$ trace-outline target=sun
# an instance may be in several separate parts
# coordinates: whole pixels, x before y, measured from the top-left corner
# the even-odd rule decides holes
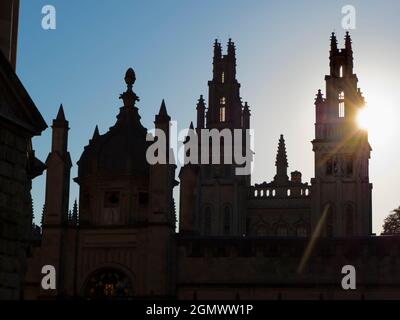
[[[371,137],[377,139],[383,139],[388,137],[392,135],[394,131],[395,127],[395,119],[392,104],[380,102],[376,104],[367,105],[358,112],[357,119],[357,123],[360,128],[368,131]]]
[[[357,122],[358,126],[362,129],[367,130],[372,127],[373,123],[373,115],[370,109],[370,108],[365,107],[358,112],[357,118]]]

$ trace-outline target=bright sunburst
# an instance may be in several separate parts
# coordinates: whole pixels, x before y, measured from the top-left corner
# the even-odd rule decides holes
[[[392,135],[395,127],[395,122],[393,109],[392,104],[387,101],[386,102],[382,102],[377,99],[370,99],[375,101],[375,103],[368,104],[365,108],[361,109],[357,117],[357,122],[360,128],[368,130],[370,136],[376,139],[382,139]]]
[[[357,122],[360,128],[367,130],[370,129],[373,123],[373,112],[371,112],[371,108],[366,108],[360,110],[357,117]]]

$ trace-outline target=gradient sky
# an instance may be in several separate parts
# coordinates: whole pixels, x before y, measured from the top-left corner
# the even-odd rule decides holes
[[[285,134],[290,171],[300,170],[306,182],[313,176],[313,155],[311,143],[314,132],[314,98],[318,88],[325,89],[324,77],[329,71],[329,40],[331,31],[336,31],[341,47],[345,31],[341,28],[342,6],[350,4],[356,8],[356,30],[351,31],[355,56],[355,70],[359,78],[359,85],[371,109],[375,110],[376,120],[371,126],[370,141],[373,150],[370,165],[370,178],[373,183],[373,213],[374,231],[380,233],[384,217],[392,210],[400,205],[400,168],[398,164],[400,129],[395,126],[400,118],[399,107],[396,102],[400,101],[400,38],[399,1],[282,1],[194,0],[138,1],[118,0],[114,1],[76,0],[21,0],[17,72],[49,126],[62,102],[70,124],[69,149],[74,165],[70,176],[77,176],[77,162],[97,123],[101,133],[105,133],[115,122],[121,102],[117,97],[125,90],[124,73],[129,66],[135,68],[137,79],[134,90],[141,99],[138,105],[144,126],[151,128],[162,99],[166,100],[168,112],[182,129],[195,119],[195,104],[200,94],[207,95],[207,81],[211,78],[213,41],[216,37],[225,45],[230,36],[237,45],[238,80],[242,84],[241,95],[250,104],[252,114],[251,125],[255,131],[255,162],[252,183],[270,181],[276,172],[274,164],[279,134]],[[32,191],[36,222],[40,221],[44,197],[45,175],[34,180]],[[55,6],[57,13],[57,29],[48,31],[41,29],[42,7],[48,4]],[[37,156],[44,161],[50,149],[51,129],[33,140]],[[71,180],[71,203],[78,195],[78,186]]]

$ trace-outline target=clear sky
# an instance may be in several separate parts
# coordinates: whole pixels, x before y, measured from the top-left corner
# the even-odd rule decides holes
[[[164,98],[170,115],[182,129],[195,119],[195,104],[200,94],[207,95],[207,81],[211,78],[213,41],[216,37],[225,45],[230,36],[237,46],[238,80],[242,84],[241,95],[250,104],[252,115],[251,124],[255,131],[255,163],[252,183],[270,181],[275,173],[274,163],[279,135],[285,134],[290,170],[300,170],[307,182],[313,175],[313,155],[311,143],[314,132],[314,98],[318,88],[325,89],[324,76],[329,70],[329,40],[331,31],[336,31],[341,47],[345,31],[341,28],[342,6],[350,4],[356,8],[356,29],[351,31],[355,56],[355,70],[359,78],[359,85],[374,115],[374,120],[370,125],[370,142],[373,149],[370,165],[370,178],[373,183],[373,210],[374,232],[380,232],[384,217],[400,203],[399,128],[400,74],[399,1],[317,1],[191,0],[139,1],[117,0],[113,1],[77,0],[21,0],[17,72],[49,126],[62,102],[70,125],[69,148],[74,165],[70,176],[77,176],[77,162],[97,123],[102,134],[113,125],[121,103],[118,97],[125,90],[124,73],[129,66],[135,68],[137,79],[134,90],[141,99],[139,106],[143,124],[148,128],[153,127],[154,116]],[[32,191],[36,222],[40,221],[44,197],[45,175],[34,180]],[[50,149],[51,129],[32,140],[39,159],[45,160]],[[55,6],[57,22],[56,30],[45,30],[41,28],[42,7],[48,4]],[[78,195],[78,186],[71,180],[71,203]]]

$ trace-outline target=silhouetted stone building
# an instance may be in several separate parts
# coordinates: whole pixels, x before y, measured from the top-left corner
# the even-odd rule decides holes
[[[332,33],[330,59],[330,74],[326,76],[326,96],[319,90],[315,102],[316,113],[315,138],[312,143],[315,156],[315,175],[310,184],[303,182],[299,170],[288,175],[288,163],[284,137],[280,135],[276,160],[276,174],[273,181],[251,186],[250,175],[235,175],[239,163],[217,164],[186,164],[180,170],[180,210],[179,233],[175,232],[176,216],[172,192],[175,185],[175,164],[148,165],[146,151],[150,142],[146,141],[147,130],[141,125],[136,102],[140,100],[132,90],[136,75],[131,68],[126,73],[127,90],[120,96],[123,101],[115,125],[102,135],[97,128],[78,162],[78,177],[73,180],[80,185],[79,210],[75,207],[72,214],[68,215],[69,183],[71,162],[67,147],[68,125],[62,106],[53,122],[53,141],[47,164],[46,198],[42,238],[29,261],[29,271],[26,278],[25,295],[26,299],[65,297],[114,298],[175,297],[189,299],[239,298],[270,299],[303,298],[307,299],[364,298],[389,298],[398,295],[400,284],[400,245],[396,238],[372,236],[371,223],[371,186],[368,175],[368,162],[371,150],[366,132],[357,127],[354,116],[364,103],[353,69],[353,55],[350,36],[346,33],[345,48],[338,50],[336,38]],[[202,95],[197,104],[197,126],[189,125],[198,137],[201,129],[239,130],[243,138],[250,127],[250,106],[241,101],[239,83],[236,78],[236,55],[234,43],[229,39],[227,55],[223,55],[220,43],[214,43],[213,76],[209,84],[208,107]],[[57,289],[45,291],[40,288],[41,266],[51,264],[57,269]],[[342,267],[347,264],[355,265],[357,272],[357,291],[345,291],[341,289]],[[167,137],[165,149],[169,149],[169,117],[164,100],[155,119],[155,127],[164,131]],[[243,142],[235,140],[229,143],[238,145]],[[222,148],[222,143],[211,148]]]
[[[18,18],[18,1],[1,1],[0,6],[0,152],[0,299],[19,299],[21,295],[21,289],[26,267],[26,256],[29,246],[32,224],[32,201],[30,193],[31,187],[31,180],[42,173],[45,168],[44,164],[37,159],[32,148],[31,138],[40,134],[47,126],[38,110],[21,83],[15,73],[16,45],[16,37]]]
[[[9,61],[15,70],[16,63],[17,41],[18,29],[19,7],[19,0],[3,0],[0,4],[0,50],[3,54]]]

